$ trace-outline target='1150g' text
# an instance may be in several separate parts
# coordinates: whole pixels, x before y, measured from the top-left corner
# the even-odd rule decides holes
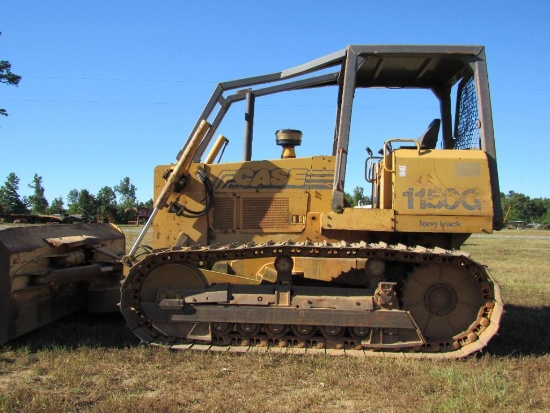
[[[415,201],[418,202],[417,208],[422,209],[440,209],[455,210],[461,206],[467,210],[472,211],[477,210],[481,210],[481,202],[479,190],[472,188],[467,189],[461,192],[453,188],[442,188],[422,189],[415,191],[414,187],[409,189],[401,194],[407,198],[407,209],[415,209]]]

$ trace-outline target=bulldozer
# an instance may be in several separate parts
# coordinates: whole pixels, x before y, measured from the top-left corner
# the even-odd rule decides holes
[[[106,285],[118,276],[123,281],[116,300],[130,330],[143,342],[177,349],[236,350],[259,348],[313,352],[339,351],[348,354],[402,355],[427,358],[460,358],[482,350],[497,332],[503,308],[499,286],[484,266],[459,249],[472,233],[489,233],[502,228],[496,155],[485,50],[483,46],[351,45],[339,51],[284,71],[219,83],[174,162],[154,168],[155,208],[137,239],[125,256],[116,227],[91,227],[64,241],[62,225],[57,237],[47,236],[49,245],[62,246],[65,255],[50,250],[46,272],[32,255],[37,268],[22,275],[13,270],[16,253],[4,253],[11,261],[2,272],[4,296],[13,304],[0,306],[0,321],[13,333],[0,336],[6,342],[18,327],[15,279],[26,279],[26,286],[61,284],[88,295]],[[437,116],[422,134],[410,132],[413,137],[366,136],[352,127],[352,116],[377,122],[357,100],[359,93],[376,89],[429,91]],[[268,136],[254,132],[257,100],[285,92],[295,94],[321,90],[334,94],[336,113],[332,137],[324,141],[303,134],[299,127],[276,129]],[[241,159],[221,161],[230,141],[223,133],[224,119],[236,102],[245,108]],[[372,203],[358,207],[350,205],[345,196],[346,180],[369,183]],[[364,151],[364,169],[348,166],[348,157]],[[316,153],[306,156],[299,153],[309,139]],[[268,155],[268,159],[252,158],[252,148]],[[151,246],[141,245],[148,231],[153,233]],[[61,254],[65,270],[51,264]],[[97,303],[112,304],[112,297],[90,300]],[[50,307],[57,304],[59,292],[50,295]],[[37,327],[39,319],[25,324]]]

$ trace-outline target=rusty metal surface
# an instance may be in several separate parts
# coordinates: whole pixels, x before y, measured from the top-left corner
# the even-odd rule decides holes
[[[66,246],[67,247],[72,248],[87,245],[96,244],[100,242],[100,238],[94,236],[82,235],[75,236],[71,236],[52,238],[46,238],[45,241],[52,246],[58,248]]]
[[[91,234],[100,239],[124,239],[123,235],[116,227],[106,224],[71,224],[69,225],[48,225],[12,228],[5,229],[0,231],[0,244],[10,253],[36,250],[44,247],[44,239],[49,238],[56,238],[76,236],[80,236],[84,234]]]
[[[0,344],[40,327],[83,308],[114,309],[116,304],[116,297],[112,293],[113,285],[119,290],[121,271],[121,265],[117,262],[125,250],[124,235],[116,227],[106,224],[77,224],[73,225],[51,225],[11,228],[0,231]]]
[[[176,309],[177,305],[171,303],[167,300],[163,300],[160,304],[149,302],[142,302],[141,306],[151,322],[204,322],[254,323],[258,324],[313,325],[338,326],[345,325],[350,327],[373,326],[380,328],[416,329],[406,311],[350,311],[331,309],[298,309],[294,307],[238,306],[205,305],[199,306],[182,306]]]
[[[102,273],[102,266],[95,264],[91,265],[86,265],[78,267],[57,269],[50,272],[43,276],[37,276],[33,278],[33,281],[38,284],[66,284],[75,282],[86,281],[99,277]]]

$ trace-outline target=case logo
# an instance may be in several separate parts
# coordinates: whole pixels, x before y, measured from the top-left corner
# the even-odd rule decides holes
[[[234,180],[237,185],[243,187],[281,187],[288,183],[289,171],[281,168],[270,170],[266,168],[263,168],[256,171],[248,168],[244,168],[237,170],[234,176]]]
[[[218,173],[214,183],[215,190],[229,189],[292,188],[317,189],[331,189],[334,176],[333,171],[319,170],[313,170],[305,168],[294,168],[290,169],[276,168],[271,169],[266,168],[255,169],[244,167],[237,170],[223,170]]]

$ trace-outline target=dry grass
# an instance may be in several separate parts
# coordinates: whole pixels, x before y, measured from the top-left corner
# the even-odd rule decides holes
[[[252,354],[177,352],[140,345],[127,329],[119,314],[104,316],[77,314],[0,347],[0,411],[71,411],[75,412],[186,411],[196,412],[209,411],[238,412],[256,411],[285,412],[366,411],[395,412],[418,411],[448,412],[485,411],[550,411],[550,333],[550,304],[549,300],[550,234],[539,231],[505,231],[491,236],[473,236],[464,248],[478,260],[487,264],[502,286],[507,308],[500,332],[483,355],[462,361],[423,361],[407,359],[340,358],[259,353]],[[125,226],[124,231],[136,237],[138,230]]]

